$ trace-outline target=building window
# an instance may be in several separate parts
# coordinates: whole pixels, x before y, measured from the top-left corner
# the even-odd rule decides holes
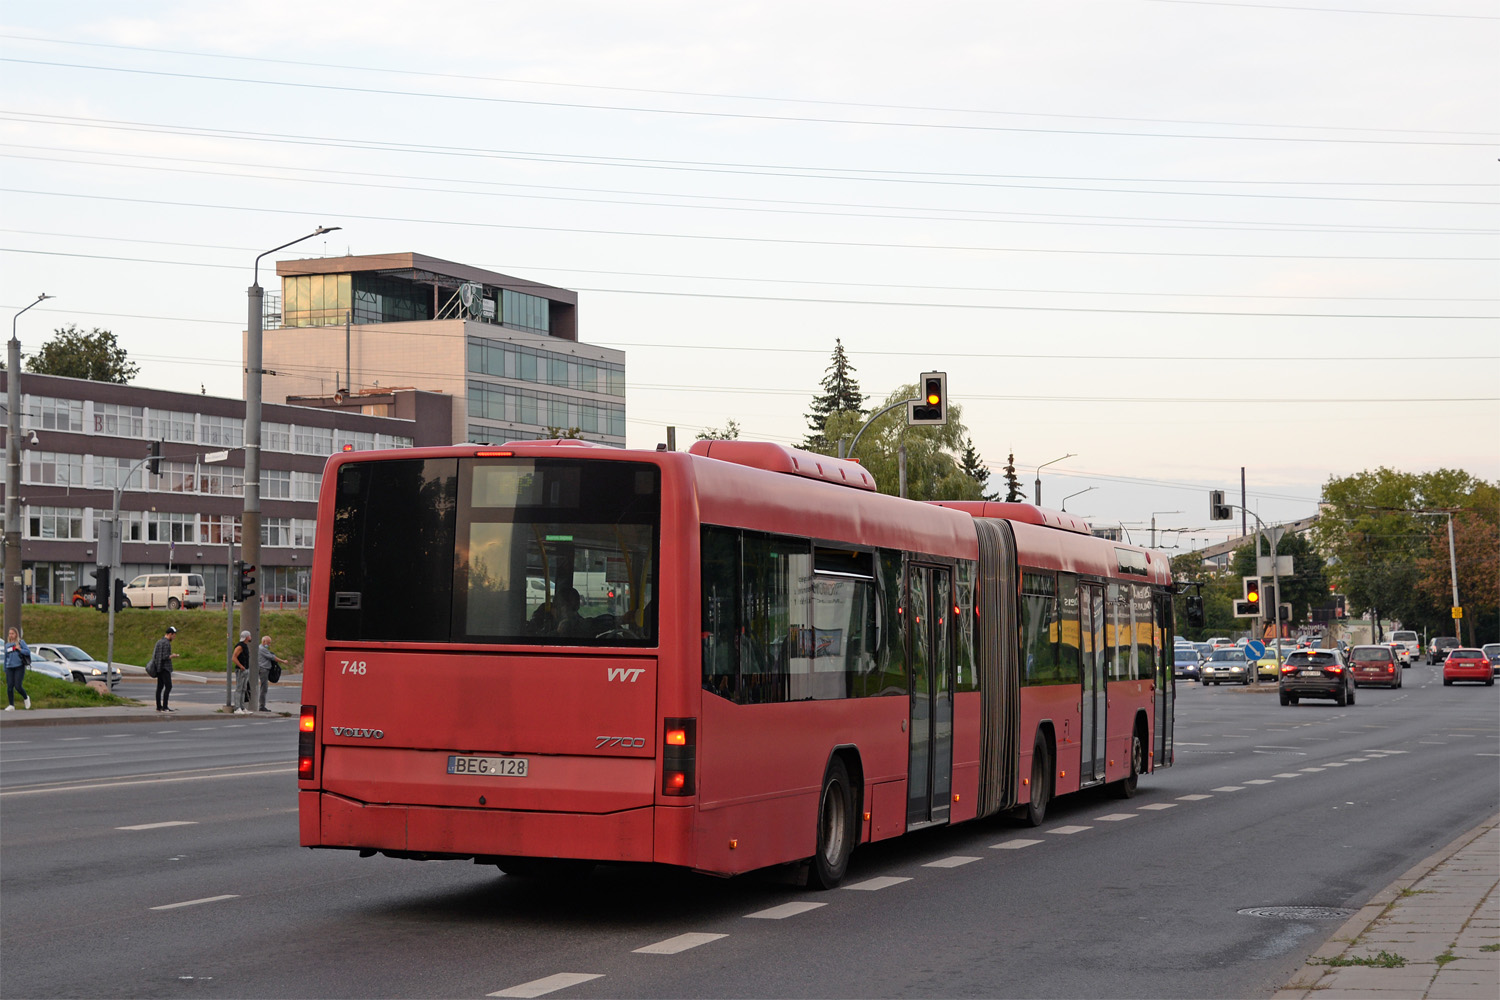
[[[144,525],[144,512],[138,511],[120,511],[119,532],[121,541],[139,542],[145,537]],[[103,533],[100,522],[104,521],[109,519],[109,512],[96,509],[93,514],[93,538],[97,540],[103,537]]]
[[[153,488],[158,491],[178,493],[199,493],[199,487],[196,467],[185,463],[169,462],[161,462],[161,474],[152,478]]]
[[[337,430],[335,436],[336,450],[342,451],[345,445],[351,445],[353,451],[375,450],[375,435],[371,433],[359,432],[347,430]]]
[[[154,411],[150,413],[148,436],[153,439],[166,441],[195,443],[195,414],[166,411]]]
[[[238,544],[241,540],[238,522],[234,515],[212,515],[204,514],[199,517],[198,539],[201,544]]]
[[[272,547],[286,547],[290,545],[291,531],[291,523],[289,518],[264,518],[262,523],[261,540],[263,546]]]
[[[331,274],[283,277],[283,327],[317,327],[343,324],[354,308],[352,274]]]
[[[266,499],[291,499],[293,474],[288,470],[272,470],[262,469],[261,474],[261,496]]]
[[[502,290],[501,321],[504,325],[545,333],[550,329],[549,316],[549,299],[504,289]]]
[[[84,483],[83,456],[75,454],[31,451],[25,451],[24,483],[82,487]]]
[[[146,531],[146,541],[153,542],[191,543],[198,541],[196,534],[198,515],[191,513],[179,513],[147,512]]]
[[[200,417],[200,442],[206,445],[215,445],[227,448],[238,448],[244,445],[244,420],[240,418],[205,414]]]
[[[135,490],[144,489],[143,478],[146,472],[144,465],[137,467],[127,483],[125,479],[126,473],[137,463],[137,459],[102,456],[95,456],[92,461],[92,487],[102,489],[113,489],[117,488]]]
[[[297,426],[293,428],[294,451],[299,454],[326,456],[334,454],[332,428]]]
[[[316,522],[311,519],[291,519],[291,546],[312,549],[314,545]]]
[[[214,464],[202,466],[198,476],[200,491],[205,494],[221,496],[242,496],[244,484],[244,469]]]
[[[26,521],[27,537],[34,539],[83,539],[84,511],[80,508],[30,507]]]
[[[377,434],[375,447],[380,450],[402,448],[409,448],[413,446],[413,438],[402,435],[395,435]]]
[[[291,425],[283,423],[262,423],[262,450],[291,453]]]
[[[303,501],[317,501],[321,483],[321,473],[315,473],[293,472],[291,480],[292,495],[291,499]]]
[[[49,397],[30,397],[27,402],[25,412],[27,423],[23,430],[50,430],[83,432],[83,402],[79,400],[65,399]]]
[[[96,434],[135,438],[144,438],[144,408],[96,402],[93,406],[93,427]]]

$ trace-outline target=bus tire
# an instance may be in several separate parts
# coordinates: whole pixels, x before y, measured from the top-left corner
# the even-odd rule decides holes
[[[525,879],[556,882],[567,882],[579,880],[591,874],[596,862],[576,859],[542,858],[503,856],[496,862],[496,867],[509,876]]]
[[[1051,795],[1051,783],[1052,769],[1049,751],[1045,739],[1038,735],[1033,752],[1030,799],[1022,815],[1024,824],[1031,827],[1038,827],[1044,822]]]
[[[830,761],[820,794],[817,824],[816,851],[809,869],[809,884],[822,890],[836,888],[845,876],[857,835],[853,791],[846,766],[838,756]]]
[[[1127,777],[1111,784],[1109,790],[1112,796],[1121,799],[1127,799],[1135,796],[1138,788],[1138,780],[1144,761],[1144,752],[1139,732],[1133,733],[1130,757],[1130,769]]]

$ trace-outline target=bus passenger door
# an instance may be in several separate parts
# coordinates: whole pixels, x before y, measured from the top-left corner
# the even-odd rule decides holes
[[[1105,742],[1107,722],[1107,696],[1105,643],[1107,638],[1105,621],[1106,611],[1103,587],[1091,584],[1079,584],[1079,598],[1083,667],[1080,712],[1081,731],[1080,740],[1081,757],[1079,776],[1080,787],[1105,777]]]
[[[908,829],[948,822],[951,804],[953,723],[953,684],[952,621],[954,597],[951,572],[941,567],[912,566],[910,573],[910,589],[907,607],[911,616],[910,698],[908,810]]]

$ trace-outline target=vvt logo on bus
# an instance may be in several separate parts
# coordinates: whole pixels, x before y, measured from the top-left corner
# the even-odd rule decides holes
[[[608,680],[635,683],[644,672],[644,668],[634,668],[612,667],[608,669]]]

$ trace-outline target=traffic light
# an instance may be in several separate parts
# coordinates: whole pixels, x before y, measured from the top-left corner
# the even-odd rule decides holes
[[[119,577],[114,577],[112,581],[113,595],[113,604],[114,610],[119,611],[123,610],[128,604],[125,594],[125,583],[123,579]]]
[[[1258,610],[1262,607],[1261,581],[1258,576],[1247,576],[1242,578],[1244,589],[1244,600],[1254,608]]]
[[[236,560],[234,564],[235,569],[234,592],[234,600],[243,601],[256,593],[255,586],[256,579],[255,577],[256,567],[242,560]]]
[[[98,566],[94,572],[95,585],[94,590],[94,607],[101,612],[107,612],[109,605],[109,597],[111,593],[111,569],[107,566]]]
[[[942,425],[947,423],[946,398],[946,373],[938,372],[928,372],[920,375],[918,382],[920,398],[911,404],[908,423],[912,425]]]
[[[1189,626],[1195,628],[1202,628],[1205,622],[1203,600],[1202,596],[1190,595],[1185,598],[1185,616]]]
[[[1267,619],[1271,619],[1275,614],[1275,610],[1278,606],[1276,588],[1273,583],[1267,583],[1262,586],[1261,597],[1261,606],[1265,609],[1264,614]]]
[[[161,441],[151,441],[148,446],[148,468],[150,475],[154,477],[160,475],[160,464],[162,445]]]
[[[1225,504],[1225,493],[1221,490],[1210,491],[1209,520],[1230,520],[1232,516],[1231,508]]]

